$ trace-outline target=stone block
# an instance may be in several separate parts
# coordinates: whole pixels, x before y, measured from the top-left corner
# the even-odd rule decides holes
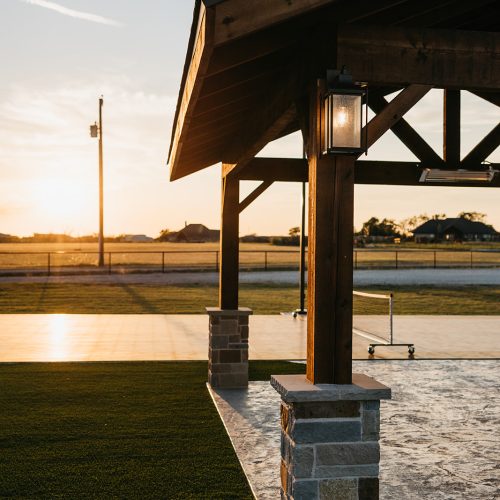
[[[218,383],[217,387],[222,388],[242,388],[248,386],[248,373],[231,373],[229,374],[216,374],[217,378],[218,376],[217,383]]]
[[[363,411],[366,410],[380,410],[380,401],[376,400],[372,400],[368,401],[363,401],[362,406]]]
[[[238,323],[236,319],[232,319],[222,318],[220,325],[220,332],[223,334],[229,334],[227,335],[235,334],[237,333]]]
[[[243,326],[249,324],[249,318],[248,314],[243,314],[245,315],[240,314],[239,316],[238,314],[238,321],[239,325]]]
[[[316,466],[352,465],[365,464],[378,464],[380,460],[380,448],[378,442],[357,442],[353,443],[340,443],[318,444],[316,447]]]
[[[230,337],[226,335],[218,335],[210,334],[209,343],[210,347],[214,349],[228,348],[229,340]]]
[[[248,363],[212,363],[210,366],[210,370],[214,373],[236,373],[234,374],[241,373],[248,373]]]
[[[220,361],[220,351],[219,349],[215,349],[209,348],[209,361],[213,363],[219,363]]]
[[[325,499],[332,500],[358,500],[358,483],[357,479],[338,479],[334,480],[319,481],[319,497],[321,500]]]
[[[290,415],[291,413],[289,405],[283,402],[281,402],[280,409],[280,419],[282,432],[289,433],[290,431],[289,427],[290,421]]]
[[[380,425],[380,412],[377,410],[370,410],[368,411],[363,411],[362,416],[362,441],[379,441]]]
[[[296,420],[289,424],[289,429],[288,433],[293,441],[298,444],[317,443],[342,442],[361,441],[361,424],[359,420],[344,420],[340,421],[332,419],[317,420],[311,419],[309,420]]]
[[[314,477],[319,479],[332,478],[361,477],[378,477],[379,472],[379,468],[378,464],[370,464],[368,465],[347,465],[325,466],[316,466],[314,469]]]
[[[219,352],[219,362],[224,363],[240,363],[241,361],[241,350],[239,349],[221,349]]]
[[[329,402],[296,403],[291,405],[294,416],[297,419],[322,418],[355,418],[360,416],[360,403],[357,401],[333,401]]]
[[[318,481],[314,480],[297,480],[293,479],[291,486],[291,497],[295,500],[317,500],[319,497],[318,485]]]
[[[358,500],[377,500],[379,497],[379,478],[359,478],[358,483]]]
[[[243,349],[241,352],[241,358],[242,362],[248,362],[249,356],[248,351],[248,347],[247,349]]]
[[[242,339],[248,339],[249,337],[249,327],[247,326],[241,326],[240,324],[239,329],[239,335],[240,335]]]
[[[241,338],[239,334],[228,335],[228,343],[235,344],[237,344],[241,342]]]
[[[209,330],[210,335],[220,335],[221,333],[220,325],[216,324],[218,325],[210,325]]]
[[[289,447],[290,458],[289,456],[290,464],[289,469],[293,477],[298,479],[305,478],[313,478],[314,452],[314,447],[307,445],[293,445]]]

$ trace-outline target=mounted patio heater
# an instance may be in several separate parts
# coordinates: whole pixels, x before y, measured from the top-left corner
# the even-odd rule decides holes
[[[357,154],[366,152],[366,127],[364,128],[365,134],[363,134],[363,128],[367,121],[367,105],[365,114],[363,114],[363,103],[367,96],[367,89],[365,85],[355,84],[350,74],[343,67],[342,71],[332,70],[327,71],[327,82],[328,88],[323,97],[322,128],[321,134],[322,140],[322,155]]]

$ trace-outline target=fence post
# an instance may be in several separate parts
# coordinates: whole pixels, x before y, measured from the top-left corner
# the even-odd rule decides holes
[[[470,267],[472,270],[473,266],[473,252],[471,249],[470,254]]]
[[[215,251],[216,257],[215,262],[215,266],[216,272],[219,272],[219,251]]]
[[[398,251],[396,251],[395,254],[395,268],[398,269]]]
[[[268,267],[267,258],[267,251],[264,251],[265,257],[265,264],[264,269],[266,272]]]
[[[357,269],[358,259],[358,252],[356,251],[354,251],[354,269]]]
[[[108,274],[111,274],[111,252],[108,252]]]
[[[438,268],[437,267],[437,260],[436,251],[434,251],[434,269]]]
[[[49,277],[51,274],[51,255],[49,251],[47,254],[48,259],[47,262],[47,273]]]
[[[162,273],[166,272],[165,271],[165,253],[163,250],[162,255]]]

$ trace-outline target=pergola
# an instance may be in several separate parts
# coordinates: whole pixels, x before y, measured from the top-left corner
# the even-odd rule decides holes
[[[460,153],[460,90],[467,90],[498,106],[500,102],[500,43],[498,5],[494,0],[467,2],[456,0],[197,0],[172,135],[169,156],[172,181],[222,161],[222,200],[220,282],[220,309],[238,308],[238,215],[274,182],[309,181],[308,379],[315,383],[351,383],[353,184],[418,185],[423,168],[485,170],[483,162],[500,143],[500,123],[462,159]],[[389,129],[415,154],[419,162],[360,161],[353,155],[323,156],[318,146],[319,98],[327,70],[346,66],[356,80],[369,84],[369,106],[377,114],[367,125],[367,147],[372,145]],[[404,114],[433,88],[444,89],[443,153],[437,153],[404,118]],[[307,159],[255,157],[266,144],[300,129],[307,149]],[[262,181],[243,201],[239,201],[239,181]],[[472,182],[454,182],[454,186],[485,185]],[[486,186],[500,187],[499,175]],[[396,91],[400,93],[389,102],[385,96]]]

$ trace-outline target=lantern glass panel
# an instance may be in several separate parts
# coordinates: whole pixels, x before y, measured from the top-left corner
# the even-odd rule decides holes
[[[338,94],[332,93],[326,96],[324,114],[325,112],[324,146],[323,150],[325,153],[332,152],[337,148],[358,150],[362,147],[361,140],[362,96],[358,94]]]

